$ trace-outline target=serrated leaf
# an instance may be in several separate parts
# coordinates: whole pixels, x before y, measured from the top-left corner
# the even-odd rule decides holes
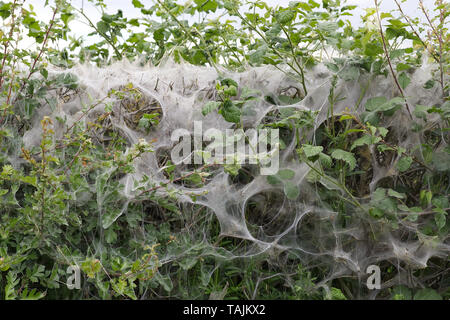
[[[315,156],[319,154],[323,151],[323,147],[321,146],[315,146],[304,144],[303,143],[302,149],[308,159]]]
[[[351,150],[352,150],[358,147],[366,145],[371,145],[372,143],[372,136],[368,135],[365,135],[360,138],[354,141],[350,149]]]
[[[332,164],[332,160],[331,157],[321,152],[319,155],[319,160],[321,164],[328,168],[331,168]]]
[[[335,159],[344,161],[345,162],[349,165],[350,169],[350,170],[354,170],[354,169],[356,166],[356,160],[353,154],[349,152],[339,149],[337,149],[332,152],[331,157]]]

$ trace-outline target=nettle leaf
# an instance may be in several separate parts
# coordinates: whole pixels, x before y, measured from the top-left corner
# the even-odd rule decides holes
[[[380,137],[376,137],[367,134],[362,137],[354,141],[354,142],[352,145],[350,150],[353,150],[354,148],[366,145],[371,145],[379,142],[381,139]]]
[[[411,79],[407,76],[405,72],[403,72],[398,76],[398,80],[400,85],[401,86],[403,90],[404,89],[408,86],[411,81]]]
[[[208,101],[210,102],[206,103],[202,109],[202,113],[204,117],[205,116],[214,110],[218,109],[222,103],[221,102],[213,101]]]
[[[335,159],[344,161],[345,162],[349,165],[350,169],[350,170],[354,170],[354,169],[356,166],[356,160],[353,154],[349,152],[339,149],[337,149],[332,152],[331,157]]]
[[[329,156],[321,152],[319,155],[319,160],[321,164],[328,168],[331,168],[332,164],[332,158]]]
[[[308,159],[315,156],[319,154],[323,151],[323,147],[321,146],[315,146],[304,144],[303,143],[302,149]]]
[[[403,172],[409,169],[413,161],[412,157],[407,156],[403,156],[399,161],[398,160],[397,167],[400,172]]]

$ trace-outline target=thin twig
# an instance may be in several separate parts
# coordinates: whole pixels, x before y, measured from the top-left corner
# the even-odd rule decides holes
[[[427,20],[433,32],[438,40],[439,46],[439,58],[440,76],[440,80],[443,96],[444,94],[444,74],[442,57],[443,53],[443,49],[442,30],[438,33],[430,18],[427,11],[424,6],[422,0],[419,0],[419,5]],[[441,10],[441,20],[443,20],[442,9]]]
[[[403,11],[401,6],[400,5],[397,0],[394,0],[400,12],[409,25],[413,32],[425,48],[430,54],[436,62],[440,62],[439,61],[438,57],[434,54],[429,46],[424,42],[418,33],[415,29],[411,21],[408,17]]]
[[[378,0],[374,0],[375,2],[377,17],[379,25],[384,51],[386,57],[388,62],[391,73],[394,79],[396,85],[402,96],[405,100],[405,105],[409,114],[410,118],[413,119],[412,115],[403,90],[398,81],[397,77],[395,73],[390,59],[388,50],[385,37],[384,36],[382,25],[380,17],[379,12]]]

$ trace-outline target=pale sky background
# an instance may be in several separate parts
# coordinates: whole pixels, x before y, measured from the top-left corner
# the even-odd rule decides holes
[[[114,14],[118,9],[122,10],[125,17],[130,18],[141,17],[140,9],[134,8],[130,0],[103,0],[107,7],[107,13]],[[358,5],[358,8],[352,11],[353,17],[346,16],[345,18],[350,20],[352,24],[356,26],[362,23],[360,16],[365,14],[365,8],[374,7],[374,0],[347,0],[347,4],[352,5]],[[101,10],[86,0],[72,0],[71,3],[74,7],[79,8],[83,5],[85,14],[95,23],[101,18]],[[51,8],[48,6],[44,8],[45,0],[25,0],[25,8],[32,4],[39,20],[50,20],[51,16]],[[70,21],[69,25],[72,31],[71,34],[78,36],[86,35],[94,30],[92,30],[82,16]],[[418,8],[419,0],[406,0],[403,4],[403,9],[406,14],[412,17],[418,17],[423,20],[422,14]],[[397,8],[393,0],[383,0],[380,5],[381,11],[389,11]],[[293,0],[268,0],[265,2],[273,6],[279,5],[285,7]],[[154,4],[154,0],[140,0],[146,8]],[[424,4],[428,7],[430,11],[433,6],[434,0],[423,0]],[[25,47],[34,47],[31,40],[26,41],[22,44]],[[92,41],[86,42],[98,41],[102,38],[93,37]],[[179,0],[178,3],[185,3],[188,1]],[[49,0],[50,4],[53,4],[53,0]],[[320,2],[320,0],[315,1]]]

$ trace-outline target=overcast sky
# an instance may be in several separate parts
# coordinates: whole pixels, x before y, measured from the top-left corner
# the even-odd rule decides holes
[[[122,10],[125,17],[129,18],[133,18],[141,16],[140,9],[135,9],[130,0],[103,0],[107,7],[107,13],[116,13],[118,9]],[[351,4],[358,5],[358,8],[353,11],[353,17],[346,17],[356,26],[361,23],[360,16],[365,13],[364,9],[370,7],[374,7],[374,0],[347,0],[347,4]],[[100,9],[95,7],[91,3],[86,0],[72,0],[71,2],[74,7],[80,8],[84,5],[84,12],[94,23],[100,19],[101,15]],[[44,20],[50,20],[51,16],[51,9],[48,7],[44,7],[45,0],[25,0],[25,8],[30,4],[33,5],[35,11],[39,19]],[[71,21],[69,25],[73,34],[78,36],[85,35],[93,31],[80,16],[78,19]],[[406,0],[403,5],[404,12],[410,16],[422,18],[418,8],[419,0]],[[382,11],[389,11],[397,8],[393,0],[383,0],[380,6]],[[279,5],[286,6],[293,0],[268,0],[265,2],[273,6]],[[153,6],[154,0],[139,0],[147,7]],[[435,0],[423,0],[424,3],[431,8]],[[178,3],[183,3],[188,2],[183,0],[179,0]],[[32,46],[31,42],[24,46]],[[53,0],[49,1],[53,4]],[[101,39],[99,37],[97,41]],[[319,2],[320,0],[315,0]]]

